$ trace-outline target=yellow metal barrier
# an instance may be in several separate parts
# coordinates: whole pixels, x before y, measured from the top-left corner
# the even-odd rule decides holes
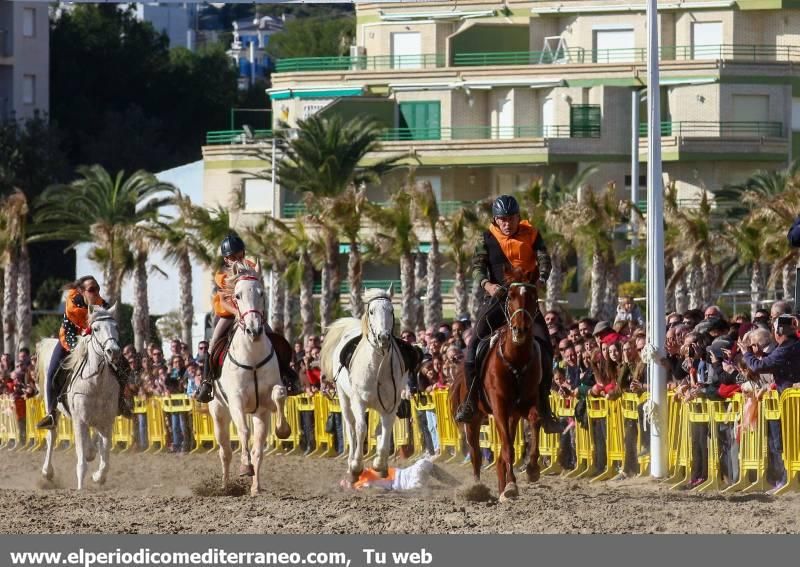
[[[286,439],[279,439],[275,433],[277,425],[277,419],[271,419],[269,439],[273,446],[269,450],[267,454],[278,452],[289,454],[294,453],[300,449],[301,430],[300,413],[297,405],[305,402],[298,402],[299,398],[308,396],[304,395],[292,396],[287,397],[285,404],[285,410],[287,422],[290,428],[290,436]],[[310,403],[313,410],[313,400]]]
[[[72,422],[71,418],[63,414],[59,416],[54,444],[54,448],[58,449],[65,444],[65,450],[69,450],[73,448],[75,443]]]
[[[147,436],[148,446],[147,450],[156,453],[163,451],[167,446],[167,436],[165,424],[165,416],[162,402],[160,398],[153,397],[147,400]]]
[[[622,412],[623,420],[628,420],[635,421],[637,428],[637,442],[636,446],[637,454],[637,460],[639,467],[639,476],[645,476],[649,468],[649,463],[650,459],[649,452],[644,451],[646,446],[644,442],[645,437],[648,433],[642,429],[642,425],[639,419],[639,406],[645,403],[649,398],[649,394],[646,392],[640,395],[632,392],[623,393],[620,401],[622,408]]]
[[[330,398],[319,392],[313,396],[314,414],[314,424],[316,444],[314,455],[319,456],[336,456],[335,435],[326,431],[326,427],[328,419],[331,414],[330,407]],[[339,408],[339,414],[342,409]]]
[[[695,492],[719,491],[722,487],[721,468],[719,464],[721,456],[719,437],[719,425],[728,424],[732,426],[739,421],[742,409],[741,400],[741,394],[736,393],[730,400],[716,401],[708,401],[710,436],[708,451],[708,476],[706,482],[694,489]]]
[[[481,426],[479,436],[479,445],[480,449],[488,449],[492,454],[491,459],[486,462],[483,468],[490,468],[495,466],[497,458],[497,448],[499,443],[497,438],[497,434],[493,416],[489,416],[487,424]]]
[[[298,426],[296,448],[300,448],[300,441],[302,434],[302,413],[310,413],[314,417],[313,426],[315,434],[315,439],[318,444],[320,439],[316,436],[317,431],[314,397],[310,394],[305,393],[294,397],[295,406],[298,416]],[[277,424],[277,420],[273,420],[273,423]],[[308,443],[309,439],[306,439],[306,443]]]
[[[437,430],[439,435],[439,439],[441,455],[446,455],[446,449],[451,450],[452,455],[447,462],[451,461],[458,458],[461,446],[461,431],[452,416],[449,404],[449,390],[435,390],[433,393],[434,408],[437,416]]]
[[[413,431],[414,447],[414,451],[410,458],[415,459],[419,458],[425,453],[424,436],[423,428],[420,422],[419,416],[419,412],[424,411],[435,411],[436,405],[434,401],[430,395],[426,393],[418,393],[411,397]]]
[[[681,427],[683,416],[683,405],[680,401],[676,399],[674,390],[668,393],[668,478],[672,478],[676,473],[677,463],[681,445]]]
[[[398,454],[400,447],[408,445],[411,439],[411,433],[408,419],[396,418],[393,427],[393,433],[392,431],[395,454],[396,456]]]
[[[547,434],[543,428],[539,428],[539,439],[538,437],[540,458],[542,467],[541,474],[557,474],[563,471],[558,459],[560,451],[561,435],[557,433]],[[551,392],[549,401],[554,415],[557,417],[563,417],[558,413],[567,409],[567,400]],[[524,437],[520,431],[519,436],[524,444]],[[520,422],[520,430],[522,429],[522,422]],[[522,455],[520,455],[517,460],[519,460]],[[547,457],[548,461],[543,460]],[[517,446],[515,442],[515,450]],[[574,416],[574,410],[572,412]]]
[[[214,430],[213,419],[209,412],[207,404],[203,404],[195,400],[192,400],[192,430],[195,446],[190,453],[196,453],[203,449],[205,443],[210,443],[211,447],[206,452],[210,452],[218,448]]]
[[[706,482],[693,488],[693,491],[700,492],[702,487],[707,485],[719,487],[719,477],[720,473],[719,460],[719,449],[718,436],[712,418],[710,404],[705,398],[697,398],[686,402],[686,409],[688,416],[689,428],[687,432],[687,436],[691,440],[692,424],[704,424],[708,427],[709,435],[707,441],[707,450],[706,459],[707,463]],[[691,468],[692,456],[690,452],[689,464],[686,469],[686,482],[691,481]],[[684,486],[685,482],[680,482],[672,488],[678,488]]]
[[[126,418],[118,415],[115,419],[112,430],[111,446],[116,449],[121,445],[123,446],[120,452],[128,452],[134,445],[134,420]]]
[[[4,397],[0,399],[0,448],[8,448],[12,442],[15,448],[19,446],[20,442],[17,418],[15,405],[13,399],[9,397]]]
[[[800,471],[800,389],[790,388],[784,391],[780,398],[782,443],[784,465],[786,469],[787,481],[786,485],[773,492],[778,495],[793,491],[800,490],[800,480],[797,475]]]
[[[680,408],[679,415],[679,421],[677,437],[677,451],[673,475],[666,480],[672,490],[688,485],[691,481],[692,444],[690,423],[688,406],[684,403],[678,402]]]
[[[743,402],[740,412],[739,471],[739,481],[724,489],[722,493],[740,492],[747,493],[765,491],[768,487],[766,480],[767,458],[767,436],[764,403],[759,404],[758,418],[755,427],[746,428],[742,422],[741,417],[745,403]]]
[[[587,410],[590,427],[590,433],[594,436],[593,422],[605,419],[606,423],[605,431],[606,463],[605,470],[598,475],[592,478],[590,482],[607,480],[618,474],[613,463],[618,463],[621,467],[624,462],[624,431],[621,405],[619,400],[610,400],[606,398],[589,396],[587,400]],[[594,444],[598,444],[595,439]]]
[[[26,399],[26,441],[25,450],[34,451],[43,448],[46,443],[47,430],[37,428],[36,424],[44,417],[45,413],[44,399],[41,397]]]

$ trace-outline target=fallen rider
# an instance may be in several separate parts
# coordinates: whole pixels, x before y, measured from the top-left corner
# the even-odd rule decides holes
[[[380,473],[370,468],[365,468],[356,482],[352,483],[345,479],[340,482],[340,487],[346,489],[380,488],[386,490],[409,490],[422,488],[430,478],[434,478],[446,484],[453,485],[458,484],[455,478],[450,475],[428,458],[422,458],[410,466],[403,468],[389,467],[387,477],[381,477]]]

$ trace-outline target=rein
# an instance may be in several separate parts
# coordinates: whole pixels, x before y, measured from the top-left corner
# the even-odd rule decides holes
[[[244,317],[249,314],[257,314],[262,331],[262,333],[265,332],[265,318],[263,310],[251,309],[247,310],[243,314],[240,310],[238,303],[234,297],[231,297],[232,303],[237,309],[237,315],[236,325],[244,331]],[[260,281],[257,277],[251,276],[241,276],[237,281]]]
[[[270,351],[264,359],[255,365],[249,365],[243,364],[237,361],[232,354],[232,350],[229,346],[226,356],[234,365],[245,370],[252,371],[253,373],[253,379],[255,391],[256,406],[252,413],[258,410],[260,406],[259,399],[259,393],[257,371],[267,364],[275,355],[275,348],[270,344],[271,348]],[[238,330],[238,329],[234,332],[234,336]]]
[[[529,369],[531,364],[530,356],[527,363],[522,368],[518,368],[510,363],[503,352],[503,345],[505,341],[499,341],[497,351],[500,359],[506,367],[513,375],[516,382],[519,383],[521,379]],[[506,296],[503,312],[506,318],[508,329],[513,333],[512,320],[520,313],[527,317],[533,327],[535,322],[535,315],[523,308],[518,308],[509,315],[509,297]],[[518,287],[537,290],[535,284],[520,282],[514,282],[509,285],[509,290]],[[538,311],[538,301],[536,304]],[[531,333],[533,333],[533,328],[531,328]],[[531,340],[535,341],[535,337]]]

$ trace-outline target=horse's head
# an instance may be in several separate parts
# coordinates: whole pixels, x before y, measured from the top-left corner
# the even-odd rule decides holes
[[[231,265],[230,274],[226,282],[226,287],[232,302],[237,307],[237,323],[241,326],[248,338],[255,342],[265,330],[264,305],[264,289],[261,279],[261,273],[260,264],[257,264],[255,269],[242,262]]]
[[[516,344],[524,343],[533,333],[534,318],[538,308],[538,292],[536,284],[538,277],[536,272],[526,272],[517,268],[505,271],[505,282],[508,289],[507,300],[507,314],[512,336],[512,341]]]
[[[97,306],[89,306],[89,320],[92,336],[91,340],[96,342],[103,354],[107,362],[112,363],[121,355],[121,349],[119,343],[119,334],[117,322],[115,318],[117,305],[116,304],[107,310]]]
[[[384,349],[388,347],[393,332],[394,322],[394,311],[392,303],[392,291],[391,286],[388,290],[372,289],[366,291],[365,300],[367,308],[362,320],[362,331],[367,336],[370,343],[379,348]]]

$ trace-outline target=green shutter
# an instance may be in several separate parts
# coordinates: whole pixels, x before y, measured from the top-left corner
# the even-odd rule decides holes
[[[601,113],[599,105],[572,105],[570,112],[570,137],[579,138],[596,138],[600,137],[601,125]]]
[[[399,105],[399,119],[400,139],[417,140],[433,140],[440,139],[441,135],[440,110],[440,105],[439,101],[421,101],[417,102],[401,102]]]

